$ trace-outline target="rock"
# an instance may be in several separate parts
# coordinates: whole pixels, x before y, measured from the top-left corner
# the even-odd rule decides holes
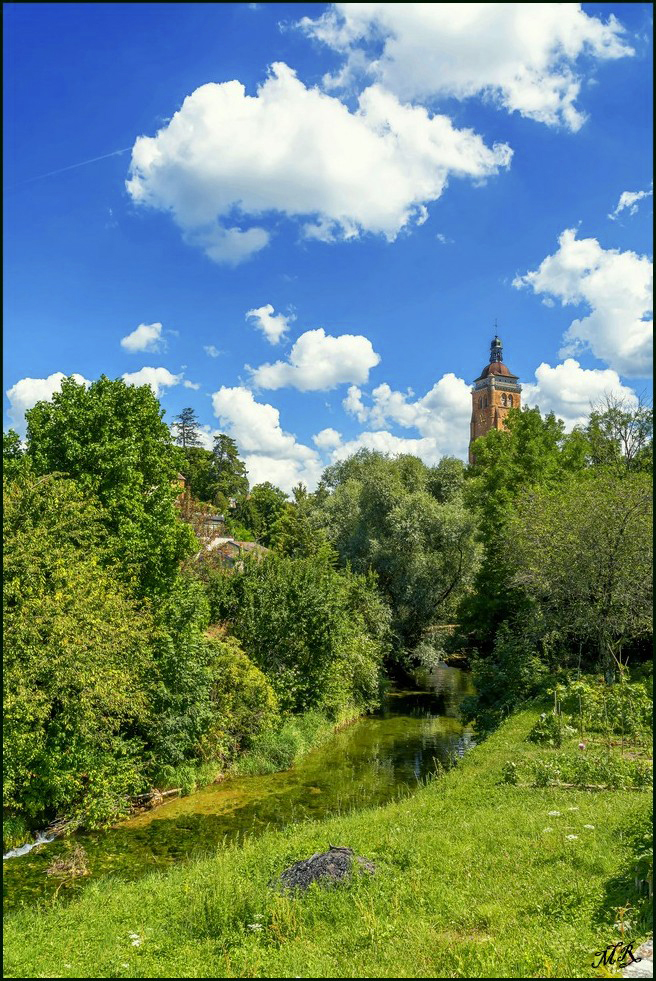
[[[634,956],[637,962],[633,962],[622,971],[622,976],[630,978],[653,978],[653,938],[644,943],[635,951]]]
[[[276,886],[287,892],[305,891],[314,881],[329,886],[350,879],[354,865],[357,870],[375,874],[375,867],[373,863],[359,856],[355,856],[353,850],[349,847],[329,845],[329,851],[322,853],[316,853],[308,859],[296,862],[282,873],[271,885]]]

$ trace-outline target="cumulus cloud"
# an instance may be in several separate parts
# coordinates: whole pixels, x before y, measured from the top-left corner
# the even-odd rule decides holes
[[[616,371],[609,369],[583,369],[576,360],[569,358],[554,367],[544,362],[536,369],[535,376],[536,382],[523,385],[522,397],[523,403],[529,406],[538,406],[543,414],[553,411],[557,417],[563,420],[569,432],[575,425],[583,425],[586,421],[593,405],[600,402],[607,395],[613,395],[631,405],[637,405],[637,397],[632,389],[622,384]]]
[[[370,407],[364,404],[360,390],[352,386],[343,402],[345,410],[356,416],[360,422],[368,422],[374,429],[383,431],[391,422],[408,429],[415,428],[424,439],[430,439],[430,443],[417,441],[419,455],[429,453],[435,456],[449,455],[464,456],[467,450],[471,407],[470,388],[464,380],[456,377],[453,373],[446,373],[423,397],[414,400],[410,394],[392,390],[386,382],[372,390]],[[411,452],[409,449],[395,452]]]
[[[370,370],[380,362],[380,357],[374,350],[370,341],[362,335],[343,334],[336,337],[326,334],[322,327],[301,334],[289,352],[287,360],[264,364],[255,369],[251,369],[253,383],[258,387],[274,390],[287,386],[296,388],[301,391],[324,391],[332,389],[343,383],[363,383],[367,381]]]
[[[354,112],[338,99],[316,88],[307,88],[287,65],[276,62],[255,96],[249,96],[239,81],[204,84],[188,96],[169,122],[154,137],[140,136],[134,144],[127,188],[133,202],[169,213],[189,243],[198,246],[215,262],[240,262],[263,248],[270,239],[264,221],[272,213],[301,221],[304,235],[326,241],[353,239],[370,232],[394,240],[401,230],[427,218],[426,205],[440,197],[450,176],[465,177],[480,181],[509,165],[512,152],[505,143],[488,147],[473,130],[455,128],[449,118],[416,106],[402,105],[394,95],[375,84],[361,93]]]
[[[45,378],[36,378],[26,377],[21,379],[5,392],[10,403],[8,414],[12,426],[21,436],[25,434],[26,426],[25,413],[40,401],[50,401],[53,395],[61,389],[61,382],[67,376],[61,372],[55,372]],[[73,373],[72,377],[79,384],[84,384],[86,388],[92,383],[80,374]]]
[[[163,367],[144,367],[138,371],[130,373],[124,373],[122,377],[127,384],[135,386],[148,385],[150,386],[155,396],[159,397],[163,389],[178,385],[182,380],[182,374],[174,375],[167,369]]]
[[[207,345],[202,348],[208,356],[214,358],[219,357],[222,352],[214,345]]]
[[[636,214],[638,210],[638,202],[648,197],[653,196],[653,187],[648,190],[634,192],[626,191],[622,192],[617,205],[613,212],[609,213],[608,216],[611,220],[616,220],[623,210],[628,209],[629,215],[632,216]]]
[[[141,324],[133,331],[121,339],[120,344],[127,351],[131,353],[148,351],[149,352],[155,352],[165,350],[166,346],[165,340],[162,336],[162,323],[154,323],[150,325]]]
[[[242,454],[252,484],[268,480],[289,492],[300,480],[312,489],[318,481],[322,470],[321,460],[317,451],[297,441],[295,437],[281,428],[279,410],[270,404],[257,402],[251,391],[242,386],[232,387],[223,386],[212,395],[213,412],[226,433],[235,439]]]
[[[186,389],[199,390],[201,386],[200,383],[196,383],[189,380],[184,380],[183,385]]]
[[[429,465],[437,464],[444,454],[437,440],[431,437],[414,438],[408,437],[399,437],[385,430],[365,431],[355,438],[343,443],[332,452],[332,462],[345,459],[363,448],[395,456],[401,454],[410,454],[418,457]],[[468,446],[465,444],[456,455],[463,457],[466,453]]]
[[[584,59],[614,59],[635,54],[626,41],[624,28],[612,14],[605,21],[582,11],[580,3],[334,3],[318,18],[303,17],[299,25],[307,34],[345,55],[344,65],[336,75],[323,78],[325,87],[354,86],[362,77],[375,80],[405,101],[451,96],[460,99],[476,96],[488,98],[503,108],[549,125],[561,124],[575,132],[586,118],[576,104],[581,88]]]
[[[341,435],[338,431],[331,427],[327,427],[312,437],[313,441],[318,448],[323,451],[336,448],[341,444]]]
[[[272,304],[267,304],[261,307],[252,309],[246,312],[246,320],[250,320],[254,326],[263,332],[267,340],[272,344],[277,344],[287,332],[291,322],[295,320],[295,315],[290,315],[286,316],[281,313],[274,314],[274,308]]]
[[[562,306],[584,304],[592,311],[588,316],[572,321],[564,336],[565,343],[559,356],[574,355],[587,349],[614,369],[629,377],[646,377],[651,371],[653,340],[652,297],[653,267],[650,259],[630,251],[604,250],[595,238],[576,240],[576,229],[567,229],[559,236],[559,248],[554,254],[545,258],[537,269],[515,279],[513,284],[516,288],[529,287],[536,293],[560,299]]]

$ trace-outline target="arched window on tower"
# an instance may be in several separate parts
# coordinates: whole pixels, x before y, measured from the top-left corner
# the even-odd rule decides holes
[[[479,409],[483,407],[483,398],[481,395],[479,398]]]
[[[508,403],[509,407],[513,407],[513,397],[514,396],[510,395],[508,397]]]
[[[507,397],[505,393],[503,394],[502,395],[502,406],[506,406],[507,404]]]

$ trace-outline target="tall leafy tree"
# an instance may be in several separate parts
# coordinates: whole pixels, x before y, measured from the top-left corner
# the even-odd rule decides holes
[[[245,466],[239,455],[236,441],[225,434],[220,434],[215,437],[212,453],[213,459],[212,463],[214,491],[216,502],[224,506],[232,498],[237,498],[248,493],[248,480]]]
[[[276,525],[284,511],[288,495],[268,481],[254,486],[248,495],[240,501],[235,513],[235,518],[247,529],[252,532],[257,542],[266,547],[270,547],[272,543]]]
[[[4,574],[3,612],[4,806],[38,824],[58,814],[77,814],[90,824],[115,812],[127,795],[141,789],[145,767],[139,735],[147,717],[146,680],[152,671],[152,624],[147,612],[139,608],[104,552],[103,513],[73,482],[55,474],[38,477],[28,473],[5,485],[3,514]]]
[[[61,389],[48,401],[40,402],[26,413],[28,453],[37,475],[58,472],[73,478],[84,493],[97,497],[102,507],[103,521],[121,563],[123,574],[135,580],[141,593],[155,595],[167,590],[176,576],[180,561],[194,549],[195,541],[190,528],[179,519],[175,505],[178,489],[176,477],[180,467],[180,451],[174,446],[169,428],[163,421],[163,411],[149,386],[136,387],[102,376],[87,389],[72,378],[63,379]]]
[[[626,643],[652,633],[652,490],[649,476],[642,474],[619,476],[613,473],[573,478],[556,488],[542,488],[524,492],[507,530],[506,543],[512,546],[515,562],[514,580],[528,592],[540,608],[546,628],[575,649],[581,641],[610,678]]]
[[[200,426],[195,411],[192,407],[185,408],[174,418],[173,427],[176,443],[184,449],[191,447],[197,447],[201,445]]]

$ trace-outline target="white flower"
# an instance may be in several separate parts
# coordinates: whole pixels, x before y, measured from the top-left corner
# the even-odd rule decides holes
[[[142,944],[142,940],[139,938],[137,938],[131,941],[132,945],[133,946],[138,947]]]
[[[590,824],[587,824],[583,826],[585,829],[594,830],[595,828],[596,827]]]
[[[578,840],[578,836],[576,835],[570,834],[572,835],[567,835],[566,838],[568,840]]]
[[[573,806],[568,808],[569,811],[575,811],[579,810],[579,807],[577,806]]]
[[[550,827],[548,827],[543,829],[543,833],[547,833],[552,831],[553,829]]]
[[[263,929],[262,924],[258,923],[247,924],[247,928],[254,931],[259,931]]]
[[[550,811],[549,813],[548,811],[548,816],[554,817],[558,817],[561,816],[561,812],[557,811]]]

